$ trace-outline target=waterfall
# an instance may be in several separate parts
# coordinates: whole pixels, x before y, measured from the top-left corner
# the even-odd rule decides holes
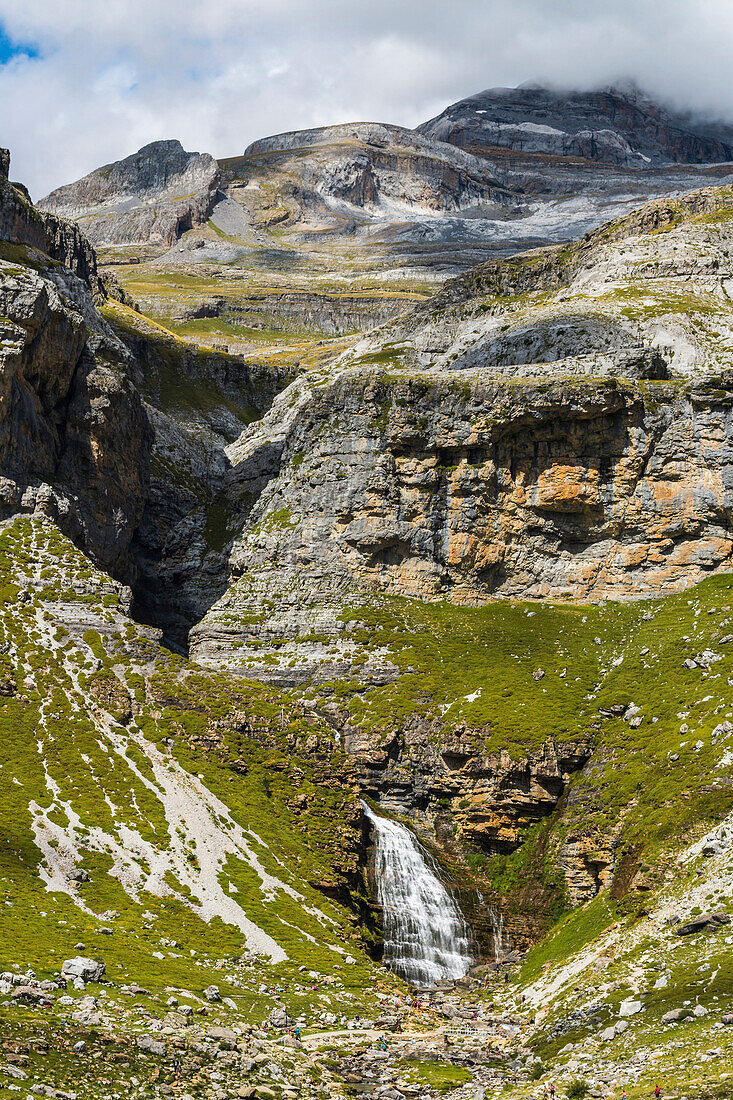
[[[377,897],[383,911],[384,961],[390,968],[416,986],[429,985],[439,980],[463,977],[471,964],[467,926],[454,900],[438,878],[434,861],[405,826],[374,814],[366,804],[362,803],[366,817],[373,825],[375,836],[375,870]]]
[[[503,954],[503,916],[492,909],[491,912],[494,959],[497,963],[501,961]]]
[[[494,962],[499,963],[504,955],[503,946],[503,914],[492,906],[487,904],[482,893],[477,891],[478,900],[487,912],[490,923]]]

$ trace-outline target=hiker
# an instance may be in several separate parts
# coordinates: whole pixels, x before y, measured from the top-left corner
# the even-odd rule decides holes
[[[300,1042],[301,1036],[301,1031],[300,1027],[296,1027],[295,1031],[295,1035],[296,1041]]]
[[[555,1088],[554,1084],[551,1084],[550,1087],[549,1091],[550,1095],[550,1100],[554,1100],[555,1094]]]
[[[661,1089],[659,1085],[657,1084],[654,1090],[654,1095],[656,1099],[656,1100],[660,1100],[661,1096]]]

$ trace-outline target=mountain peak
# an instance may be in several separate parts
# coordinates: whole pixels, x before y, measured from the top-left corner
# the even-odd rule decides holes
[[[477,155],[492,156],[499,149],[525,154],[581,159],[637,169],[652,165],[719,163],[733,159],[733,126],[715,125],[667,110],[631,80],[622,78],[607,86],[588,91],[573,91],[528,82],[515,88],[491,88],[451,105],[435,118],[418,127],[422,134],[457,145]]]
[[[102,166],[76,182],[57,189],[40,201],[41,208],[82,222],[86,233],[96,243],[130,243],[146,241],[169,244],[185,229],[206,220],[210,212],[219,180],[217,162],[207,153],[187,152],[178,139],[164,139],[149,143],[121,160]]]

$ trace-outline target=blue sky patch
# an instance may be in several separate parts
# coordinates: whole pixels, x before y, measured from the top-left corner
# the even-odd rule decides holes
[[[38,50],[30,44],[14,41],[7,33],[1,23],[0,26],[0,65],[4,64],[16,57],[20,56],[29,58],[39,56]]]

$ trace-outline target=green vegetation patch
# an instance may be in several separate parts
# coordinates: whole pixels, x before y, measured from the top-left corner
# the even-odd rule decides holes
[[[416,1059],[406,1059],[395,1063],[395,1067],[410,1083],[424,1086],[440,1094],[446,1093],[473,1080],[473,1076],[467,1068],[442,1061],[423,1061]]]

